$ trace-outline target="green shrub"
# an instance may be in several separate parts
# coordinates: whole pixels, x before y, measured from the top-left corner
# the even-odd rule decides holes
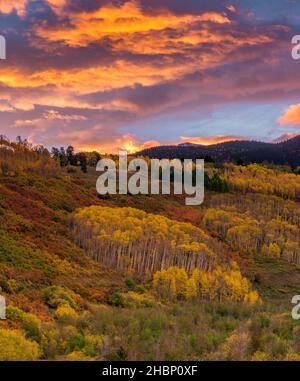
[[[52,308],[56,308],[62,305],[69,305],[71,308],[76,309],[78,308],[77,303],[79,296],[77,295],[71,290],[65,287],[59,286],[49,286],[44,292],[44,299],[47,305]]]
[[[124,299],[123,295],[117,292],[116,292],[109,295],[108,300],[108,304],[112,305],[110,306],[121,307],[126,307],[126,303]]]
[[[6,317],[7,319],[15,322],[19,322],[21,327],[25,332],[26,333],[26,337],[36,341],[39,342],[41,341],[41,323],[39,319],[35,315],[28,313],[25,312],[16,307],[10,306],[9,305],[6,309]]]

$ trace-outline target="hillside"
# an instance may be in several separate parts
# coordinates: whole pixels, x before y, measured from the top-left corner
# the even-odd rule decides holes
[[[97,174],[93,167],[83,174],[78,167],[59,167],[46,151],[33,147],[16,146],[0,150],[0,281],[1,293],[7,300],[7,320],[0,322],[0,359],[111,360],[159,360],[240,359],[277,359],[298,358],[298,323],[290,318],[290,298],[298,292],[300,282],[299,253],[299,176],[259,166],[240,167],[232,165],[223,167],[211,165],[206,168],[210,179],[217,175],[229,184],[227,192],[206,191],[205,203],[199,207],[189,207],[184,205],[184,196],[132,196],[128,195],[98,196],[95,189]],[[262,188],[260,176],[264,176],[265,181]],[[287,186],[280,188],[282,182]]]
[[[211,159],[217,162],[232,162],[248,164],[253,162],[260,163],[266,162],[276,164],[296,166],[300,166],[300,135],[294,138],[280,143],[267,143],[252,141],[236,141],[228,142],[207,146],[192,144],[188,144],[173,146],[159,146],[143,150],[137,153],[137,155],[147,156],[160,159],[165,158],[177,158],[181,159],[188,158],[192,159],[203,158]]]

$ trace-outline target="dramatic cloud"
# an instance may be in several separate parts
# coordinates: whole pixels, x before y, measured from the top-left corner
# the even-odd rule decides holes
[[[26,0],[0,1],[0,31],[7,39],[7,60],[0,62],[0,115],[2,128],[0,132],[12,137],[20,135],[47,146],[73,143],[77,148],[98,148],[105,151],[127,148],[131,151],[162,142],[178,143],[187,141],[206,144],[239,139],[248,136],[269,140],[279,135],[281,126],[299,124],[300,120],[300,91],[299,62],[291,59],[291,36],[297,33],[294,14],[300,10],[294,3],[282,8],[276,0],[270,6],[258,6],[257,2],[249,0],[244,2],[223,0],[200,1],[196,0],[71,0]],[[253,108],[264,107],[267,112],[253,113]],[[288,104],[293,105],[280,118],[280,113]],[[209,123],[209,131],[205,130],[203,120]],[[220,119],[219,114],[227,116]]]
[[[14,11],[18,13],[18,15],[23,16],[24,16],[27,4],[30,1],[28,0],[16,0],[12,1],[6,0],[0,0],[0,12],[4,14],[9,14]]]
[[[147,39],[148,33],[159,32],[166,30],[179,31],[179,35],[183,33],[183,37],[182,41],[184,42],[184,33],[186,28],[193,23],[197,22],[230,23],[230,20],[224,15],[214,12],[206,12],[199,15],[174,15],[167,9],[162,7],[159,12],[151,14],[145,14],[138,0],[131,0],[118,7],[111,4],[104,6],[93,12],[82,12],[74,14],[70,20],[70,24],[55,27],[51,29],[48,25],[41,24],[37,31],[38,35],[48,40],[57,42],[62,41],[71,46],[86,46],[93,42],[97,42],[106,37],[112,42],[122,46],[122,43],[117,43],[123,40],[127,40],[134,36],[138,36],[140,43],[143,36]],[[140,47],[139,51],[144,51],[143,47]],[[186,39],[189,42],[188,36]],[[124,43],[126,47],[126,41]]]
[[[295,104],[297,105],[291,105],[279,119],[279,124],[282,126],[291,125],[295,125],[300,126],[300,104]]]

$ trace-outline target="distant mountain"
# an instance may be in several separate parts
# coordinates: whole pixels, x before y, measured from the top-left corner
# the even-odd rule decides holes
[[[201,146],[203,147],[205,146],[201,145],[195,143],[185,142],[186,143],[181,143],[177,145],[180,147],[197,147]]]
[[[287,164],[293,166],[300,166],[300,134],[292,139],[279,143],[269,143],[254,141],[234,141],[221,143],[208,146],[199,145],[191,143],[187,143],[176,145],[152,147],[141,151],[136,154],[147,156],[151,158],[156,158],[161,159],[165,158],[170,159],[177,158],[181,159],[188,158],[190,159],[203,158],[217,162],[224,162],[228,161],[238,163],[248,163],[255,162],[259,163],[266,162],[276,164]]]

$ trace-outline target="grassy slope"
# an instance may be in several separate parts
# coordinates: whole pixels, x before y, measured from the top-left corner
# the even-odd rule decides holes
[[[95,190],[95,183],[89,176],[75,175],[62,175],[58,178],[47,178],[34,174],[23,174],[22,176],[1,178],[0,189],[0,286],[10,301],[39,315],[48,312],[46,308],[42,311],[44,305],[41,301],[43,289],[51,284],[68,286],[88,300],[95,301],[103,301],[106,293],[119,284],[121,279],[118,274],[103,268],[86,257],[80,248],[73,244],[68,228],[68,216],[75,208],[100,203]]]

